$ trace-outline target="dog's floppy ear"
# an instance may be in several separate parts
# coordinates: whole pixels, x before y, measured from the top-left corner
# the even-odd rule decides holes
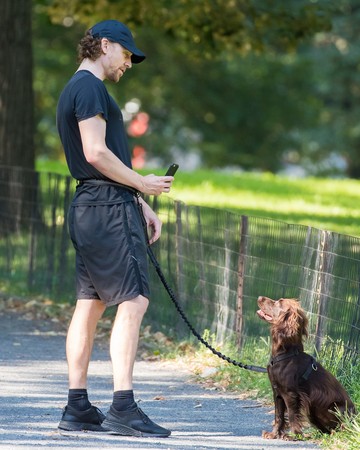
[[[308,319],[304,311],[300,308],[298,308],[299,320],[300,331],[303,336],[308,337]]]
[[[288,308],[280,317],[277,323],[276,329],[277,333],[281,334],[285,338],[294,338],[298,336],[308,335],[307,326],[308,328],[308,320],[303,310],[299,307],[298,302],[292,301]]]

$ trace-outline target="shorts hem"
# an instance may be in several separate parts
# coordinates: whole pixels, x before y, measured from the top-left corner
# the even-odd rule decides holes
[[[98,295],[86,294],[77,294],[76,296],[77,300],[97,300],[102,301],[100,297]]]
[[[104,304],[108,307],[121,304],[122,303],[126,301],[131,300],[139,296],[140,295],[148,299],[148,301],[150,296],[149,293],[140,292],[138,291],[122,297],[121,298],[113,299],[108,301],[104,300],[102,300]]]

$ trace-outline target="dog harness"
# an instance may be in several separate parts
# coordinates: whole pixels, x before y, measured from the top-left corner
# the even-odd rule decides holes
[[[301,351],[297,348],[295,348],[289,352],[275,356],[270,357],[269,365],[274,366],[276,363],[286,359],[288,359],[298,355],[302,353],[308,355],[306,356],[310,356],[310,362],[307,368],[303,374],[301,376],[302,379],[307,380],[312,372],[313,371],[317,371],[317,366],[315,358]]]

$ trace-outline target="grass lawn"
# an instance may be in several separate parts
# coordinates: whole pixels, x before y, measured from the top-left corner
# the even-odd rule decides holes
[[[360,237],[360,180],[307,178],[301,179],[283,177],[271,174],[246,173],[217,171],[206,171],[184,172],[179,168],[170,196],[187,204],[199,205],[231,210],[245,215],[266,217],[290,223],[301,224],[344,234]],[[36,169],[66,174],[68,173],[65,163],[51,162],[45,162],[38,161]],[[166,172],[164,171],[153,171],[158,175]],[[140,171],[145,174],[151,171]]]
[[[301,224],[336,232],[360,237],[360,208],[358,207],[360,199],[360,181],[354,180],[317,179],[313,178],[299,179],[281,177],[272,174],[205,172],[187,173],[178,173],[171,193],[172,197],[183,201],[188,204],[196,204],[228,209],[245,215],[266,217],[290,223]]]

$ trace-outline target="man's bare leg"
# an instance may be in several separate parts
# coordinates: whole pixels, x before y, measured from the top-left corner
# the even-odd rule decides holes
[[[113,367],[114,387],[114,391],[129,390],[133,390],[133,370],[138,346],[140,326],[144,315],[148,306],[148,299],[141,295],[131,300],[125,301],[119,305],[112,331],[110,343],[110,353]]]
[[[134,400],[133,389],[133,370],[138,344],[140,328],[143,316],[146,311],[148,304],[148,299],[142,296],[139,296],[131,300],[125,301],[119,305],[112,332],[110,346],[110,350],[113,367],[114,377],[114,395],[113,402],[102,425],[105,430],[110,431],[115,434],[130,436],[137,436],[168,437],[171,433],[171,431],[159,426],[147,417],[140,408],[138,408]]]
[[[92,351],[97,324],[103,313],[106,307],[100,300],[78,299],[76,306],[68,331],[66,345],[66,350],[69,374],[69,389],[87,389],[87,374]]]
[[[78,299],[76,306],[69,328],[67,336],[66,347],[69,377],[69,392],[68,403],[63,413],[59,426],[59,430],[76,431],[84,430],[97,431],[104,431],[101,425],[105,417],[103,413],[97,408],[91,405],[88,399],[87,388],[87,374],[94,341],[97,324],[105,309],[105,305],[98,300]]]

